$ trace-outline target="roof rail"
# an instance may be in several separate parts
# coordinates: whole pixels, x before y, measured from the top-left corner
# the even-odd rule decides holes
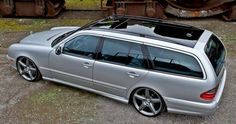
[[[154,21],[163,22],[163,20],[155,18],[148,17],[140,16],[124,15],[118,15],[114,14],[113,16],[112,14],[112,17],[121,18],[125,18],[134,19],[138,19],[149,20],[150,22],[150,20]]]
[[[190,25],[174,22],[175,21],[171,21],[160,19],[155,18],[140,16],[126,15],[119,15],[115,14],[109,17],[117,18],[121,18],[134,19],[148,21],[152,21],[162,23],[173,25],[176,25],[189,28],[196,29],[200,29],[198,28]]]

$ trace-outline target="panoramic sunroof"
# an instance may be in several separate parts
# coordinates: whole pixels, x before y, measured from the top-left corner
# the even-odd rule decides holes
[[[93,27],[97,28],[114,29],[120,30],[126,32],[130,32],[138,34],[149,37],[158,38],[165,38],[174,40],[176,43],[191,47],[195,47],[196,42],[200,37],[204,31],[200,29],[189,26],[185,26],[174,24],[162,22],[158,22],[139,19],[120,18],[116,19],[112,18],[109,18],[99,22],[92,26]],[[184,41],[179,41],[182,40]]]

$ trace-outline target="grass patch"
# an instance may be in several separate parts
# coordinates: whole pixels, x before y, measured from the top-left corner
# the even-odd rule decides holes
[[[89,9],[100,9],[101,5],[101,1],[99,0],[66,0],[66,7],[69,9],[80,9],[84,10]],[[103,3],[106,3],[106,0],[103,0]]]
[[[228,35],[224,35],[222,38],[225,43],[235,43],[236,41],[236,35],[235,34],[232,34]]]
[[[81,26],[91,21],[92,20],[86,19],[1,19],[0,22],[0,32],[8,32],[25,31],[39,31],[48,29],[53,27],[60,26]]]
[[[36,106],[37,105],[41,105],[47,103],[52,102],[58,98],[59,96],[58,91],[56,89],[52,89],[44,92],[42,92],[31,97],[29,97],[29,99],[32,103],[32,104]]]
[[[21,116],[23,121],[32,120],[36,120],[40,122],[44,122],[46,123],[50,121],[51,120],[56,122],[53,123],[57,123],[57,120],[61,119],[61,122],[74,123],[84,123],[86,120],[86,123],[91,123],[95,120],[88,120],[88,118],[94,118],[96,115],[96,103],[97,103],[96,99],[96,95],[83,91],[74,88],[66,87],[62,85],[51,85],[44,89],[43,89],[36,93],[34,93],[29,96],[28,96],[19,104],[17,105],[21,106],[21,109],[15,109],[19,112],[16,113],[22,113],[20,115]],[[15,115],[15,116],[19,116],[19,115]]]

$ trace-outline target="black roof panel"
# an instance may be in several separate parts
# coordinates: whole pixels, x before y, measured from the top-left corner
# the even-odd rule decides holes
[[[193,47],[194,47],[197,41],[200,37],[204,31],[204,30],[199,29],[191,26],[178,24],[169,22],[156,19],[143,17],[123,16],[110,16],[110,17],[100,20],[86,27],[87,28],[92,29],[97,28],[105,30],[105,29],[109,29],[109,31],[111,31],[118,30],[121,34],[121,32],[125,32],[129,33],[138,34],[139,36],[153,38],[151,39],[156,39],[168,42],[179,44],[184,46]]]

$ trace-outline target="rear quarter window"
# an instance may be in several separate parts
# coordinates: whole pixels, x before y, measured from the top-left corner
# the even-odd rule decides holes
[[[203,73],[201,68],[197,60],[192,56],[178,52],[161,48],[153,47],[148,47],[149,53],[150,53],[151,61],[153,62],[154,68],[152,69],[156,70],[170,73],[183,75],[200,78],[203,78]]]

